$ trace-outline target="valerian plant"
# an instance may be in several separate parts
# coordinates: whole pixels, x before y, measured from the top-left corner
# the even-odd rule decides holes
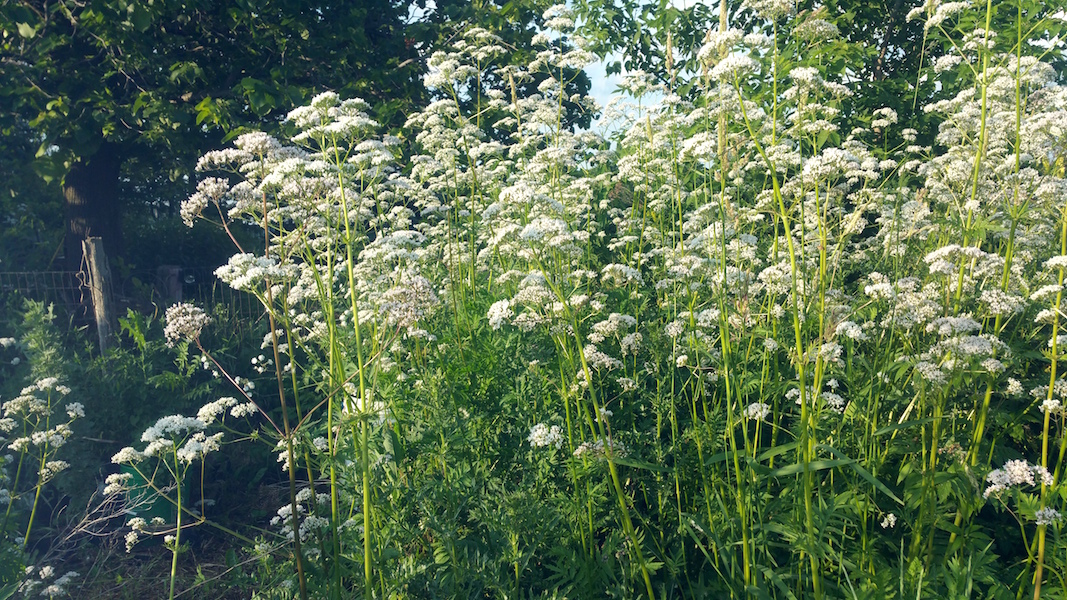
[[[899,127],[891,105],[864,116],[848,114],[854,89],[835,25],[786,1],[746,2],[707,36],[698,73],[670,71],[668,87],[632,72],[623,85],[633,101],[614,100],[604,113],[615,125],[609,137],[567,129],[571,110],[596,110],[594,101],[565,95],[569,78],[592,58],[566,7],[550,8],[535,60],[526,66],[496,64],[500,41],[483,28],[465,31],[453,52],[433,56],[426,82],[439,99],[409,119],[406,140],[379,134],[365,103],[325,93],[290,113],[288,142],[253,132],[202,158],[197,168],[212,172],[182,209],[183,219],[258,225],[263,245],[242,249],[216,272],[221,280],[260,299],[271,325],[255,368],[275,371],[276,390],[252,392],[198,341],[197,311],[175,307],[168,324],[229,380],[289,474],[289,499],[273,523],[281,544],[259,543],[266,565],[292,561],[292,576],[278,590],[305,598],[432,596],[707,597],[946,596],[971,588],[991,597],[1042,593],[1042,586],[1060,586],[1066,546],[1060,538],[1064,459],[1063,294],[1067,267],[1066,90],[1040,53],[1060,51],[1060,38],[1027,44],[1051,28],[1017,7],[1012,30],[992,31],[994,7],[930,1],[912,11],[931,39],[954,49],[928,69],[944,81],[925,108],[942,121],[931,146],[918,145],[919,132]],[[520,98],[515,86],[536,78],[540,94]],[[738,16],[761,25],[755,33],[728,26]],[[470,98],[483,81],[499,82],[501,88]]]
[[[41,494],[71,465],[64,458],[70,448],[64,448],[74,435],[74,423],[85,416],[85,406],[72,397],[73,391],[64,383],[66,366],[58,331],[53,324],[52,308],[41,303],[26,302],[18,337],[0,337],[0,358],[29,383],[14,396],[0,403],[0,509],[0,553],[4,567],[0,573],[0,595],[51,598],[67,596],[70,583],[80,576],[75,570],[59,574],[52,565],[29,564],[43,557],[38,548],[41,537],[34,525],[49,517]],[[20,378],[11,377],[12,384]]]

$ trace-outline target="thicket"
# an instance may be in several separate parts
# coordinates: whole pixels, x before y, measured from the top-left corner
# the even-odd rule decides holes
[[[504,50],[490,32],[472,27],[449,52],[434,54],[426,84],[442,98],[408,119],[406,139],[380,134],[365,102],[326,93],[288,115],[289,140],[252,132],[201,158],[199,190],[181,207],[185,222],[259,227],[256,246],[235,236],[236,253],[215,275],[263,304],[265,328],[254,349],[226,342],[230,322],[187,303],[168,308],[162,334],[180,369],[173,395],[197,405],[161,412],[135,443],[117,453],[103,494],[114,501],[165,497],[170,513],[130,518],[121,531],[130,547],[159,536],[169,554],[171,598],[193,526],[230,530],[254,598],[929,597],[1062,597],[1067,554],[1063,533],[1066,381],[1062,372],[1067,261],[1067,88],[1045,57],[1061,51],[1059,15],[1038,15],[1019,6],[930,1],[907,15],[950,49],[924,72],[939,83],[923,110],[940,124],[929,136],[900,124],[893,105],[862,115],[850,103],[855,72],[834,23],[785,2],[746,2],[742,15],[759,26],[742,32],[722,23],[704,39],[698,73],[666,71],[691,94],[631,72],[623,98],[603,109],[615,125],[607,136],[567,128],[571,110],[594,110],[590,99],[563,93],[572,74],[593,59],[564,7],[549,9],[534,61],[523,68],[493,62]],[[42,370],[17,399],[4,404],[6,444],[36,468],[16,469],[7,504],[21,509],[55,471],[59,385]],[[263,442],[276,457],[285,490],[272,519],[219,519],[211,507],[207,473],[228,485],[245,485],[240,467],[218,468],[249,445]],[[16,555],[35,520],[15,509],[4,540]],[[131,316],[125,329],[139,345],[162,344]],[[522,98],[514,90],[537,72],[540,94]],[[52,583],[38,568],[20,589]]]

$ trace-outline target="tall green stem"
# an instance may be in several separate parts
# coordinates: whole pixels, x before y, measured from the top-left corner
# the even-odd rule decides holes
[[[176,452],[173,456],[175,469],[174,473],[177,485],[176,496],[176,525],[173,543],[170,576],[169,595],[169,599],[173,600],[175,593],[175,588],[178,558],[180,547],[180,539],[182,527],[182,480],[181,475],[182,471]]]

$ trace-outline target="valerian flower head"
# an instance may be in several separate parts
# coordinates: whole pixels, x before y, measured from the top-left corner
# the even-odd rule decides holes
[[[285,280],[296,279],[299,275],[299,269],[293,264],[280,264],[274,258],[257,256],[249,253],[242,253],[231,256],[227,264],[216,269],[215,273],[218,278],[236,290],[248,290],[262,282],[268,280],[272,283],[278,283]]]
[[[177,415],[171,415],[159,419],[155,424],[144,431],[141,437],[141,441],[147,442],[151,442],[167,438],[171,438],[183,436],[189,432],[202,431],[207,426],[204,422],[196,418]]]
[[[1058,511],[1050,507],[1045,507],[1035,512],[1035,523],[1040,526],[1045,526],[1057,524],[1062,518],[1061,513]]]
[[[799,39],[811,42],[818,42],[837,38],[840,34],[838,28],[833,23],[821,18],[808,18],[796,26],[794,30],[794,35]]]
[[[1063,412],[1063,405],[1059,399],[1047,398],[1041,403],[1040,410],[1044,413],[1058,414]]]
[[[420,275],[408,273],[404,276],[399,284],[381,294],[378,302],[380,311],[386,323],[409,331],[413,330],[420,319],[424,318],[430,310],[440,303],[429,280]]]
[[[209,403],[201,407],[198,412],[197,418],[206,425],[212,424],[219,415],[225,415],[227,410],[239,404],[236,399],[231,397],[224,397]]]
[[[119,464],[135,464],[145,459],[145,455],[131,447],[125,447],[112,457],[112,463]]]
[[[198,182],[197,191],[181,204],[180,215],[184,224],[188,227],[192,227],[196,219],[201,213],[206,208],[211,204],[219,205],[230,192],[230,185],[225,179],[210,177]]]
[[[238,418],[247,417],[255,414],[258,412],[258,408],[254,402],[246,402],[234,406],[230,411],[231,416]]]
[[[771,412],[771,408],[768,404],[761,402],[757,402],[749,405],[743,410],[743,418],[750,420],[764,420]]]
[[[178,341],[193,341],[198,339],[203,328],[212,322],[203,309],[187,303],[179,303],[168,308],[165,315],[165,322],[164,333],[168,346],[173,347]]]
[[[249,132],[241,135],[237,137],[234,143],[236,147],[252,156],[268,156],[280,150],[282,146],[279,141],[268,134],[263,132]]]
[[[1053,478],[1050,472],[1040,465],[1031,465],[1025,460],[1008,460],[1002,468],[991,471],[986,478],[989,484],[983,494],[987,498],[992,495],[998,495],[1002,492],[1016,486],[1052,485]]]
[[[49,481],[61,472],[69,468],[70,464],[65,461],[57,460],[46,461],[40,469],[39,474],[40,481],[43,483]]]
[[[584,442],[575,449],[573,455],[578,458],[587,457],[598,459],[602,459],[606,457],[625,457],[629,454],[629,450],[623,443],[616,440],[606,439],[598,439],[594,442]]]
[[[511,308],[510,300],[505,299],[496,302],[490,307],[487,313],[488,322],[493,330],[499,330],[514,314]]]
[[[733,28],[729,28],[724,31],[713,30],[709,31],[705,38],[705,42],[698,54],[698,58],[703,62],[711,64],[727,54],[737,45],[741,42],[744,37],[744,32]]]
[[[550,447],[561,448],[564,440],[561,429],[558,425],[553,425],[549,426],[543,423],[539,423],[531,427],[527,440],[533,448]]]
[[[189,464],[195,460],[203,457],[212,452],[219,450],[221,446],[221,439],[225,433],[221,432],[209,436],[202,432],[196,432],[176,451],[176,455],[179,460],[184,463]]]
[[[103,490],[104,496],[111,496],[122,492],[126,490],[129,483],[133,476],[133,473],[116,473],[108,475],[105,481],[105,486]]]
[[[755,60],[748,56],[743,54],[731,54],[720,61],[715,66],[710,73],[711,78],[722,83],[732,83],[737,79],[743,79],[752,73],[756,72],[759,68],[759,64]]]
[[[844,321],[835,328],[835,335],[844,337],[856,341],[862,341],[867,340],[868,336],[864,332],[861,326],[851,321]]]

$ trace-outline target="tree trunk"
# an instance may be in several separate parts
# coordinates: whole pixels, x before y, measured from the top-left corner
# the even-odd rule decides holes
[[[81,158],[71,166],[63,185],[65,208],[66,231],[64,244],[66,268],[73,271],[79,270],[82,264],[82,241],[91,236],[102,238],[107,256],[120,256],[123,250],[122,215],[118,200],[118,186],[121,163],[119,148],[116,144],[104,142],[92,156]]]

